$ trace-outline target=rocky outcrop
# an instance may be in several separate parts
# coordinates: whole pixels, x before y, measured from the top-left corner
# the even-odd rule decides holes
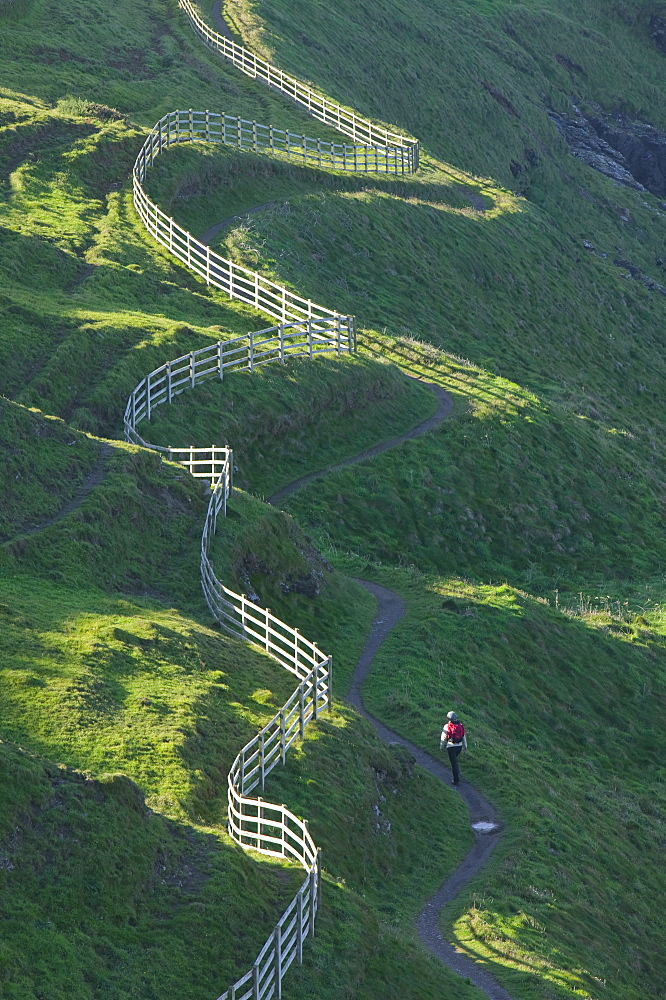
[[[606,113],[601,108],[593,106],[591,113],[585,114],[572,103],[572,114],[566,115],[549,110],[549,115],[569,145],[574,155],[602,173],[625,185],[662,197],[666,196],[666,134],[643,122],[637,121],[623,115]]]
[[[623,269],[625,277],[638,281],[642,284],[649,290],[660,294],[666,296],[666,287],[641,271],[639,267],[630,260],[623,257],[613,257],[611,262],[617,267]],[[609,257],[608,253],[597,249],[595,245],[588,241],[584,241],[583,246],[586,251],[605,260]],[[666,267],[666,263],[662,258],[657,258],[655,262],[657,267]],[[622,248],[616,247],[617,252]]]

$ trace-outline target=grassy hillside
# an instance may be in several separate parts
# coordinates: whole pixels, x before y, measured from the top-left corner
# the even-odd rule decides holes
[[[294,681],[268,658],[208,627],[199,592],[196,555],[205,502],[199,485],[137,448],[115,446],[102,481],[69,515],[30,535],[15,534],[0,551],[1,670],[4,797],[2,844],[3,916],[8,928],[3,947],[3,996],[37,996],[45,980],[52,995],[88,997],[99,988],[122,996],[155,995],[166,987],[196,998],[219,991],[247,968],[297,883],[298,871],[257,863],[231,844],[225,832],[226,774],[236,752],[288,696]],[[402,931],[421,899],[459,860],[469,841],[448,842],[443,819],[452,813],[444,791],[414,772],[410,760],[384,747],[350,711],[331,714],[299,753],[297,766],[276,784],[286,800],[314,820],[315,835],[328,856],[326,874],[329,904],[318,941],[293,995],[309,995],[315,974],[333,990],[350,987],[379,961],[392,985],[390,995],[436,996],[442,976]],[[324,620],[323,636],[335,653],[353,659],[358,653],[372,609],[351,583],[325,566],[326,580],[317,597],[290,607],[308,626]],[[257,535],[273,559],[286,552],[297,580],[323,562],[294,526],[290,550],[283,542],[275,552],[265,531],[264,505],[250,499],[247,513],[240,494],[229,522],[232,560],[255,552]],[[24,427],[23,457],[41,457],[30,439],[61,424],[8,403],[10,428]],[[340,968],[341,930],[367,942],[365,951]],[[428,828],[431,848],[422,853],[416,831]],[[70,430],[73,442],[100,443]],[[341,752],[349,758],[343,774],[337,774]],[[331,624],[344,619],[345,632],[338,636]],[[220,560],[220,568],[232,583],[232,568]],[[417,855],[421,881],[410,876]]]
[[[663,802],[664,579],[663,336],[666,300],[613,261],[626,260],[658,283],[666,244],[663,204],[652,195],[619,186],[571,156],[546,112],[596,104],[664,127],[664,59],[649,35],[649,15],[664,12],[660,3],[478,0],[314,4],[228,0],[227,12],[246,41],[339,100],[421,137],[424,167],[414,179],[351,178],[213,149],[177,149],[160,161],[148,184],[159,204],[198,234],[222,219],[273,203],[217,236],[230,255],[359,320],[358,358],[298,363],[203,387],[158,410],[147,435],[159,443],[232,443],[241,485],[213,548],[221,577],[262,600],[334,654],[337,692],[342,694],[372,616],[371,601],[343,572],[369,576],[404,593],[410,609],[369,680],[368,705],[390,725],[432,750],[445,704],[463,712],[473,738],[464,770],[498,804],[509,831],[499,856],[446,916],[445,933],[488,963],[516,997],[641,1000],[661,989]],[[1,439],[5,448],[0,564],[3,807],[0,852],[6,934],[0,967],[3,994],[15,1000],[40,996],[215,996],[251,961],[298,877],[294,870],[248,858],[224,834],[226,769],[238,749],[285,698],[291,683],[263,655],[212,631],[197,582],[199,534],[206,502],[202,487],[146,451],[118,443],[125,398],[140,377],[172,356],[267,324],[265,318],[212,292],[153,244],[132,212],[128,173],[147,126],[175,107],[207,107],[313,134],[328,134],[297,109],[204,50],[173,3],[54,6],[46,0],[16,0],[0,7],[0,305]],[[308,817],[325,859],[324,909],[305,966],[291,974],[288,993],[297,998],[479,996],[415,945],[411,919],[430,890],[457,865],[469,842],[466,816],[454,794],[434,787],[400,753],[382,748],[353,714],[339,705],[274,778],[270,793]],[[256,498],[426,419],[433,397],[406,374],[436,380],[456,398],[453,416],[437,433],[301,491],[282,514]]]
[[[664,849],[664,742],[666,702],[666,610],[625,618],[612,607],[594,607],[572,615],[514,588],[362,564],[348,559],[345,567],[401,592],[409,611],[380,651],[366,690],[367,707],[391,727],[432,751],[436,745],[442,703],[454,707],[468,728],[470,751],[463,759],[463,773],[499,805],[508,828],[497,862],[484,871],[449,909],[442,929],[469,955],[492,963],[497,976],[516,997],[604,996],[623,997],[656,996],[666,973],[661,942],[666,928],[654,905],[666,892],[661,859]]]

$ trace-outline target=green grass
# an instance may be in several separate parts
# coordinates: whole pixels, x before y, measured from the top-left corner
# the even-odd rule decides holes
[[[2,865],[5,935],[2,965],[3,992],[13,999],[31,995],[47,980],[52,996],[88,996],[99,988],[126,996],[154,996],[169,983],[185,982],[184,995],[194,997],[218,992],[247,968],[294,888],[296,872],[256,863],[230,843],[225,833],[226,773],[239,747],[270,717],[292,688],[294,680],[264,655],[210,628],[200,592],[196,556],[205,503],[200,486],[132,445],[114,447],[103,480],[70,515],[34,535],[13,537],[2,549],[0,682],[3,704],[2,737],[7,747]],[[441,970],[419,952],[408,929],[410,915],[464,853],[470,836],[444,844],[445,817],[462,807],[434,783],[414,772],[408,757],[384,748],[352,712],[335,712],[294,756],[293,774],[276,776],[266,793],[315,818],[314,833],[325,850],[325,890],[330,901],[306,967],[291,980],[295,996],[332,995],[366,977],[373,982],[382,966],[389,996],[438,997]],[[347,667],[358,656],[373,609],[367,594],[328,567],[294,524],[287,545],[281,536],[288,516],[236,491],[228,520],[220,525],[219,570],[227,580],[250,562],[254,584],[335,653]],[[5,466],[5,492],[16,467],[26,478],[26,497],[40,498],[60,448],[63,423],[7,402],[2,431],[24,463]],[[70,432],[81,471],[100,443],[82,433]],[[348,962],[340,964],[341,930],[364,945]],[[414,833],[425,826],[431,847],[423,854]],[[295,591],[316,579],[318,596]],[[70,498],[55,482],[49,500]],[[349,761],[339,774],[340,753],[344,747]],[[419,879],[408,875],[418,858]],[[22,529],[24,513],[10,529]],[[379,830],[374,805],[382,810]],[[257,556],[273,561],[258,567]],[[295,593],[282,593],[286,580]]]
[[[266,366],[253,373],[237,373],[222,384],[214,380],[180,396],[174,404],[156,409],[150,425],[143,423],[139,432],[155,444],[193,443],[203,447],[215,443],[229,443],[234,449],[235,483],[266,496],[281,486],[312,471],[316,472],[408,429],[431,415],[437,403],[431,393],[418,383],[407,379],[397,368],[378,359],[345,356],[314,359],[294,359],[281,366]]]
[[[59,587],[23,575],[2,585],[3,764],[6,769],[2,865],[4,937],[3,970],[8,998],[29,996],[45,974],[53,996],[88,996],[93,988],[150,996],[182,977],[184,995],[195,997],[223,987],[248,966],[295,886],[296,872],[253,862],[223,833],[227,770],[236,752],[285,698],[294,681],[267,657],[151,600]],[[293,981],[294,996],[311,996],[312,972],[346,989],[372,963],[396,961],[396,978],[388,995],[437,996],[441,978],[435,963],[424,961],[403,931],[419,902],[460,859],[470,835],[452,842],[446,837],[444,818],[464,809],[436,783],[414,772],[409,756],[382,746],[355,714],[343,709],[327,717],[290,760],[292,767],[269,782],[268,795],[282,797],[305,815],[316,815],[313,832],[327,854],[325,889],[330,905],[308,967]],[[353,962],[339,964],[340,926],[365,944]],[[429,849],[421,851],[415,830],[428,830]],[[405,876],[418,863],[419,878]],[[380,923],[373,912],[381,899]]]
[[[463,774],[495,802],[508,828],[496,862],[483,871],[447,910],[442,928],[467,954],[491,963],[495,974],[515,997],[544,997],[608,995],[619,998],[651,995],[664,977],[662,911],[653,905],[666,891],[660,859],[664,849],[664,712],[666,708],[664,614],[621,620],[603,610],[575,617],[513,588],[372,565],[348,558],[340,566],[397,590],[406,598],[408,613],[380,649],[365,689],[366,707],[402,735],[435,752],[444,708],[454,707],[466,725],[470,750],[463,760]]]
[[[639,597],[647,584],[663,597],[663,533],[660,529],[663,486],[647,440],[641,450],[638,435],[608,426],[560,403],[551,403],[521,387],[450,355],[403,339],[389,344],[386,339],[372,341],[373,349],[387,349],[405,367],[446,387],[457,400],[453,414],[437,431],[353,469],[340,471],[304,488],[287,501],[288,510],[319,533],[318,537],[326,544],[388,562],[466,574],[479,579],[506,579],[539,594],[590,592]]]
[[[419,136],[425,165],[414,179],[350,178],[216,149],[179,149],[161,159],[148,181],[152,195],[195,233],[259,204],[275,204],[219,235],[224,252],[332,308],[357,315],[362,350],[356,359],[293,364],[203,387],[158,411],[150,434],[174,444],[228,442],[236,448],[240,485],[260,496],[416,423],[432,412],[432,397],[399,372],[430,377],[455,395],[455,413],[438,433],[303,490],[282,514],[237,491],[213,548],[221,577],[259,597],[334,654],[337,691],[342,694],[373,612],[370,600],[340,570],[368,575],[405,593],[409,612],[381,654],[367,692],[371,709],[418,743],[433,750],[445,705],[454,704],[469,723],[472,746],[464,770],[498,804],[508,831],[499,855],[446,915],[444,931],[495,971],[518,1000],[584,995],[626,1000],[655,996],[662,982],[664,551],[663,297],[622,276],[612,259],[626,257],[658,281],[665,233],[657,199],[617,186],[568,154],[546,111],[597,102],[665,127],[663,59],[648,36],[648,10],[639,2],[469,0],[339,4],[316,10],[302,0],[228,2],[236,27],[252,44],[352,108]],[[175,6],[74,4],[64,12],[46,0],[17,0],[0,12],[0,276],[3,467],[1,578],[2,787],[3,993],[9,997],[215,995],[248,966],[291,890],[290,870],[254,861],[230,845],[223,831],[226,768],[241,744],[278,706],[291,684],[262,655],[213,631],[199,591],[197,551],[206,500],[202,488],[144,451],[114,442],[103,481],[74,512],[38,534],[23,534],[61,511],[93,469],[102,439],[119,437],[126,395],[147,371],[189,350],[266,325],[266,318],[211,291],[150,241],[132,211],[128,174],[146,128],[174,107],[209,107],[313,135],[327,133],[291,104],[234,71],[202,47]],[[270,793],[308,817],[325,859],[324,905],[313,945],[287,987],[295,998],[479,996],[416,946],[410,921],[425,897],[458,862],[470,840],[460,803],[377,742],[352,714],[339,706],[275,777]]]

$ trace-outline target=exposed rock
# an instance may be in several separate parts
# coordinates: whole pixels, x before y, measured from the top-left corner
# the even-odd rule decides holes
[[[569,145],[574,155],[602,173],[627,186],[661,196],[666,193],[666,134],[643,122],[633,120],[624,115],[607,113],[598,107],[593,107],[593,113],[586,116],[573,104],[573,115],[566,115],[549,111],[549,115]]]
[[[590,122],[579,113],[569,117],[549,110],[549,116],[554,122],[570,147],[573,155],[608,177],[628,186],[641,190],[646,190],[636,182],[623,155],[597,136]]]
[[[621,268],[626,272],[623,277],[634,279],[642,284],[649,290],[666,296],[666,287],[641,271],[639,267],[627,258],[623,257],[613,257],[612,261],[615,266]],[[594,255],[604,259],[608,258],[608,253],[600,251],[589,241],[584,241],[582,245],[586,250]],[[657,259],[655,263],[659,267],[664,263],[661,259]],[[615,247],[616,253],[621,253],[621,247]]]
[[[632,121],[621,116],[615,116],[611,119],[594,118],[589,120],[597,135],[623,156],[631,174],[636,181],[650,192],[658,196],[666,195],[666,133],[659,131],[648,124]]]
[[[655,15],[650,18],[650,30],[651,36],[658,48],[666,55],[666,18]]]
[[[636,277],[641,274],[640,269],[630,261],[621,259],[617,259],[612,262],[617,266],[626,269],[630,273],[632,277]]]

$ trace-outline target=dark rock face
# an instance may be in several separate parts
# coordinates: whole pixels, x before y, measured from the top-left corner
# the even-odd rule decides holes
[[[631,174],[636,181],[650,192],[658,196],[666,195],[666,133],[661,132],[645,124],[618,119],[607,121],[594,117],[590,122],[597,135],[622,154]]]
[[[640,190],[646,190],[660,197],[666,195],[666,134],[645,123],[636,121],[619,114],[608,114],[596,106],[593,114],[586,116],[573,105],[573,114],[568,116],[549,111],[550,116],[569,145],[573,154],[604,174],[625,185]]]
[[[650,18],[650,30],[651,36],[659,49],[666,55],[666,18],[655,15]]]

